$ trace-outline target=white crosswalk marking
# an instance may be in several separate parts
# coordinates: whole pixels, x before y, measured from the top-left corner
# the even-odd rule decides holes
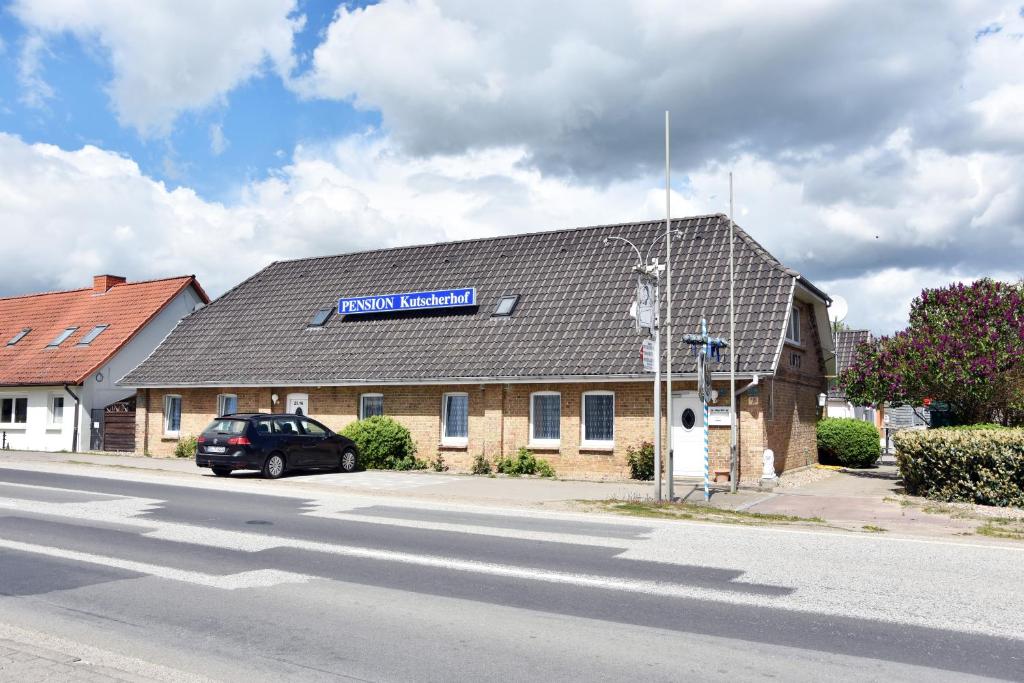
[[[192,571],[176,569],[163,566],[112,557],[8,540],[0,538],[0,547],[12,550],[115,568],[172,580],[228,590],[243,588],[269,587],[285,583],[304,583],[314,578],[305,575],[275,570],[256,570],[221,576]]]

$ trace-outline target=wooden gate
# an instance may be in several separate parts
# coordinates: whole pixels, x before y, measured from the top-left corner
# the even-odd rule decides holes
[[[136,398],[131,397],[109,405],[104,409],[103,422],[102,450],[135,452],[135,432]]]

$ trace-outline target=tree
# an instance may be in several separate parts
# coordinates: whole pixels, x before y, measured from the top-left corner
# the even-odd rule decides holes
[[[1018,424],[1024,417],[1024,286],[983,279],[969,285],[959,283],[941,288],[924,290],[912,303],[908,329],[857,348],[852,366],[838,378],[848,399],[857,404],[923,405],[927,399],[947,404],[955,423],[995,421]]]

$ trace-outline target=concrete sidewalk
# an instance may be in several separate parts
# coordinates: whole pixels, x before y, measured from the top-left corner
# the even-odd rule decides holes
[[[55,453],[1,451],[0,463],[56,471],[104,472],[106,477],[122,471],[127,478],[133,471],[167,478],[167,482],[190,481],[213,487],[230,487],[234,490],[258,490],[264,492],[367,495],[502,508],[540,508],[552,510],[588,510],[584,501],[650,502],[655,494],[652,482],[618,481],[587,481],[477,476],[426,471],[402,472],[372,470],[353,473],[314,472],[294,474],[275,481],[262,480],[257,473],[235,473],[227,481],[214,477],[209,470],[196,467],[193,460],[82,453]],[[824,526],[853,531],[929,537],[961,537],[975,535],[989,517],[1021,515],[1022,510],[972,507],[953,509],[924,500],[905,496],[894,464],[866,470],[805,469],[782,476],[778,487],[769,491],[741,490],[734,494],[715,489],[709,503],[704,502],[701,481],[676,481],[676,501],[743,512],[826,520]]]

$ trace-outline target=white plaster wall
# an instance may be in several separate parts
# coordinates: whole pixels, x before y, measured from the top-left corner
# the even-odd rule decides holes
[[[71,450],[74,421],[74,401],[64,390],[62,386],[46,387],[4,388],[0,389],[0,397],[28,397],[27,424],[0,424],[0,432],[5,433],[8,447],[13,449],[56,451]],[[61,395],[65,397],[63,419],[60,425],[51,425],[49,417],[49,404],[51,395]],[[81,387],[71,387],[72,391],[79,393]]]

